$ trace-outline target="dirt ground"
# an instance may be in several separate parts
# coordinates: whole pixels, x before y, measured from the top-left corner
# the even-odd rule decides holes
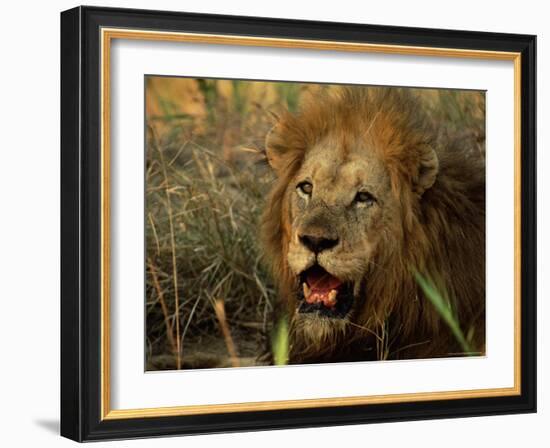
[[[182,369],[195,369],[257,366],[270,364],[266,358],[267,348],[266,337],[261,330],[246,328],[240,328],[232,332],[232,337],[237,353],[237,365],[233,365],[226,342],[221,334],[204,335],[197,338],[185,338],[182,348]],[[150,357],[147,366],[147,370],[169,370],[175,368],[174,356],[170,354],[159,354]]]

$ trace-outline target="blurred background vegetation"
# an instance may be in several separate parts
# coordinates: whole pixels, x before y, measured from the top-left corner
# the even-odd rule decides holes
[[[282,108],[297,111],[302,96],[335,87],[315,84],[203,79],[148,76],[146,83],[146,369],[153,370],[261,365],[270,362],[268,341],[276,326],[273,320],[275,289],[264,268],[259,247],[258,219],[273,178],[263,158],[263,141],[272,124],[270,112]],[[426,89],[414,89],[431,118],[441,133],[478,142],[478,149],[484,156],[485,98],[484,92]]]

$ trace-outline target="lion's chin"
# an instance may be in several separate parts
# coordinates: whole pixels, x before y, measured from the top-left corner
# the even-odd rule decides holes
[[[353,284],[343,281],[331,274],[318,264],[312,266],[298,275],[297,308],[297,314],[308,315],[309,321],[316,321],[323,322],[323,319],[345,319],[352,309],[354,300],[354,291]]]
[[[300,342],[301,350],[308,352],[312,351],[316,353],[320,353],[330,349],[335,342],[345,338],[349,327],[349,322],[347,318],[334,318],[312,313],[301,313],[297,312],[294,323],[294,330],[295,340]]]

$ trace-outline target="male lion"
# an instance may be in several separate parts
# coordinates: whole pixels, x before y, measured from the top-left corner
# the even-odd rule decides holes
[[[414,275],[418,273],[447,300],[475,352],[484,353],[485,337],[485,185],[483,158],[462,142],[443,141],[430,125],[417,98],[404,88],[347,87],[329,91],[310,100],[296,115],[284,112],[266,138],[266,156],[277,177],[262,218],[262,232],[267,257],[272,263],[272,271],[287,313],[291,316],[290,363],[300,363],[429,357],[461,355],[464,351],[440,314],[424,294]]]

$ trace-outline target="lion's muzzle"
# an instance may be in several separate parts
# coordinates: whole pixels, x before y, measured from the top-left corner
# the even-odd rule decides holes
[[[298,294],[300,301],[298,308],[298,312],[303,313],[316,313],[328,317],[341,318],[345,317],[351,308],[353,300],[353,289],[349,283],[345,283],[321,267],[320,265],[316,264],[302,273],[300,276],[301,289]]]

